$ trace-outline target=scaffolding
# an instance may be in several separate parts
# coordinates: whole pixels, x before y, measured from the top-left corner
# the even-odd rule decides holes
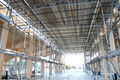
[[[85,60],[86,68],[86,72],[90,74],[92,72],[93,75],[96,76],[98,76],[93,79],[97,80],[101,78],[98,78],[99,75],[99,77],[101,76],[106,80],[118,80],[120,79],[119,70],[119,54],[120,56],[119,52],[120,48],[119,42],[120,38],[119,29],[119,1],[115,0],[117,1],[111,1],[110,3],[111,5],[109,9],[110,9],[110,14],[108,17],[105,12],[106,12],[102,6],[104,6],[100,3],[99,5],[102,7],[100,9],[102,13],[101,17],[103,21],[102,20],[102,25],[100,29],[99,28],[98,26],[96,30],[97,32],[97,34],[92,36],[94,36],[94,43],[91,45],[89,45],[93,47],[85,47]],[[98,24],[96,21],[95,24]],[[106,18],[107,17],[109,18]]]
[[[41,71],[41,75],[44,76],[44,64],[47,63],[58,65],[63,65],[64,64],[57,59],[58,58],[52,57],[49,59],[46,58],[47,55],[48,57],[50,53],[50,56],[57,55],[57,56],[62,57],[58,55],[61,55],[62,54],[58,48],[54,46],[52,42],[47,40],[40,32],[41,32],[38,24],[36,27],[34,27],[29,23],[27,22],[30,20],[28,16],[26,15],[25,14],[26,19],[25,19],[21,16],[10,6],[11,2],[12,1],[8,0],[7,3],[4,1],[0,1],[0,11],[3,13],[0,13],[0,19],[1,17],[0,23],[4,23],[2,24],[0,24],[1,36],[0,48],[0,58],[1,64],[0,79],[2,75],[2,74],[6,74],[6,78],[9,80],[12,76],[16,74],[18,80],[21,80],[25,78],[31,78],[31,77],[33,74],[31,73],[36,73],[36,65],[37,62],[41,62],[41,70],[39,69]],[[3,65],[6,67],[8,66],[9,70],[7,72],[6,69],[5,67],[4,72],[3,73],[2,68]],[[12,60],[14,58],[16,59],[11,63],[13,64],[6,65],[8,61]],[[35,63],[34,67],[35,69],[33,72],[32,69],[32,64],[33,60]],[[52,52],[48,50],[48,52],[46,51],[48,48],[52,48],[53,52]],[[24,71],[23,67],[26,66],[29,68],[27,69],[25,69],[25,73],[22,71]],[[17,62],[17,58],[19,58],[20,59],[18,65]],[[19,25],[20,24],[25,25],[24,27]],[[5,66],[3,60],[7,60],[5,62]],[[28,64],[24,64],[24,61],[28,62],[26,63]],[[35,79],[36,74],[34,74],[34,79]],[[60,70],[56,71],[59,72],[60,72]],[[9,38],[7,41],[7,37]],[[51,70],[50,73],[53,71],[50,69]],[[31,23],[34,24],[34,22]],[[56,67],[58,68],[60,66]],[[12,66],[14,67],[9,67]],[[42,24],[41,22],[40,24]],[[54,39],[54,36],[53,37]]]
[[[34,61],[35,62],[34,67],[36,69],[37,66],[37,62],[41,62],[41,76],[45,76],[45,72],[44,68],[47,63],[49,63],[49,77],[51,77],[53,71],[52,67],[54,67],[55,71],[56,74],[62,71],[61,67],[64,63],[60,60],[63,55],[64,57],[63,52],[68,51],[83,52],[84,50],[85,63],[86,73],[92,76],[95,79],[99,79],[98,77],[102,75],[103,78],[111,80],[120,78],[119,71],[119,64],[120,36],[120,31],[119,27],[120,23],[119,21],[120,9],[120,1],[118,0],[57,0],[49,1],[47,2],[43,0],[37,2],[37,1],[32,0],[28,2],[27,0],[1,0],[0,3],[0,35],[0,61],[2,62],[6,62],[15,58],[14,62],[14,69],[12,70],[12,67],[9,68],[12,72],[13,73],[16,72],[18,80],[22,80],[24,76],[24,75],[28,77],[26,78],[31,78],[32,73],[32,62]],[[0,77],[4,72],[5,74],[5,70],[2,72],[2,67],[4,63],[0,64]],[[26,69],[25,70],[25,75],[23,71],[24,66],[31,67]],[[16,63],[16,58],[20,57],[19,64]],[[24,60],[28,63],[27,64],[23,64]],[[35,70],[34,69],[33,73],[35,73],[36,70]],[[50,56],[47,59],[46,56]],[[34,78],[35,78],[36,74],[34,74]],[[5,68],[6,67],[6,63],[5,64]],[[91,71],[93,74],[91,75]],[[11,77],[7,77],[8,79]]]

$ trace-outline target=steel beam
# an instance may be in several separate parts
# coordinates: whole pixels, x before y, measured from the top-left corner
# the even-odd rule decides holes
[[[94,23],[96,19],[96,15],[93,15],[92,19],[93,18],[91,22],[90,28],[88,32],[87,37],[88,37],[89,37]],[[100,6],[100,4],[99,0],[98,0],[94,13],[95,14],[96,14],[100,11],[98,10],[100,9],[96,8]],[[88,38],[87,38],[86,43],[88,42]]]
[[[68,22],[72,22],[73,20],[65,21],[53,22],[50,21],[52,20],[48,21],[46,21],[48,22],[44,24],[55,23],[59,23]],[[96,20],[95,19],[89,18],[91,19],[86,19],[74,20],[76,22],[79,21],[85,21],[94,20]],[[100,20],[101,19],[102,21],[102,18],[96,18],[97,21],[98,20]],[[36,22],[37,21],[39,20],[32,20]],[[54,20],[54,17],[53,20],[55,21],[57,20]],[[75,18],[73,17],[72,17],[73,19]],[[41,20],[44,21],[46,20]],[[61,19],[62,19],[62,18],[61,17]]]
[[[49,12],[51,11],[47,12],[35,14],[39,16],[39,15],[43,15],[47,14],[45,15],[50,14],[56,13],[67,12],[76,11],[89,10],[95,9],[96,7],[91,7],[89,8],[76,9],[68,10],[57,11],[53,11]],[[95,13],[91,13],[91,14],[86,15],[82,15],[79,17],[86,16],[90,16],[95,15],[93,14]],[[111,6],[103,6],[103,8],[107,8]],[[106,15],[109,15],[111,13],[106,13]],[[20,10],[19,9],[15,10],[19,12]],[[99,14],[95,14],[96,15],[101,15],[100,12]],[[27,15],[30,16],[35,16],[33,15]],[[102,7],[97,7],[97,8],[101,8]],[[25,15],[21,14],[19,15],[23,15],[23,16]],[[74,15],[73,17],[75,17]],[[76,17],[77,17],[77,16],[76,15]]]
[[[73,5],[86,4],[90,4],[97,3],[98,0],[95,0],[83,1],[76,3],[78,2],[71,2],[68,0],[67,1],[65,0],[64,1],[60,0],[61,1],[57,1],[47,2],[43,4],[44,3],[35,4],[28,6],[30,7],[26,6],[20,6],[22,7],[18,6],[14,6],[13,8],[18,9],[25,11],[27,11],[39,9],[44,9],[54,7],[66,6]],[[103,1],[98,1],[102,3],[103,2],[111,2],[111,0],[101,0]],[[116,0],[114,0],[114,1],[115,1]],[[58,3],[59,3],[59,4],[58,5]],[[31,7],[33,8],[30,8]]]
[[[32,11],[36,18],[38,18],[38,19],[41,23],[48,31],[54,39],[59,45],[61,48],[61,46],[57,40],[54,36],[50,31],[48,27],[47,27],[45,23],[44,25],[44,23],[40,18],[40,17],[36,15],[36,14],[32,9]],[[25,3],[31,10],[32,8],[28,3],[26,0],[24,0]]]

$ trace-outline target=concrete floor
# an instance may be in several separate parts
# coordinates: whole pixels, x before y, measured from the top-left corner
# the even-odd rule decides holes
[[[41,77],[35,77],[30,79],[22,79],[22,80],[105,80],[102,77],[98,77],[98,76],[92,76],[92,74],[88,76],[86,73],[84,73],[82,69],[77,69],[75,70],[76,69],[64,70],[62,74],[58,74],[56,75],[56,74],[52,75],[51,77],[48,77],[48,74],[46,78],[46,74],[45,77],[43,77],[41,78]],[[17,79],[10,79],[10,80],[17,80]],[[93,78],[96,77],[96,79]],[[92,76],[92,77],[91,76]]]
[[[70,70],[66,70],[62,73],[64,74],[54,75],[50,76],[52,77],[43,77],[42,79],[38,78],[35,78],[35,80],[95,80],[95,79],[92,78],[85,73],[84,73],[82,69],[76,69],[78,70],[71,69]],[[105,80],[103,79],[99,79],[97,78],[96,80]]]

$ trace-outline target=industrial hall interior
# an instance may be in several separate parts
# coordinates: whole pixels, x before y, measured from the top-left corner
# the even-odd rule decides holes
[[[120,80],[120,22],[120,0],[0,0],[0,80]]]

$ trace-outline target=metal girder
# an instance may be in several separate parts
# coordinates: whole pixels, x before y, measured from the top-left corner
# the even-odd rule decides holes
[[[65,32],[63,31],[69,32],[74,32],[76,28],[78,30],[76,32],[80,31],[79,32],[81,31],[78,29],[82,29],[83,30],[84,28],[84,31],[88,31],[86,30],[90,28],[89,27],[83,28],[85,27],[73,28],[71,27],[75,27],[77,26],[74,26],[70,27],[71,29],[68,28],[68,30],[66,27],[62,29],[58,29],[62,31],[59,32]],[[57,32],[57,30],[55,29],[51,30],[53,29],[49,29],[52,31]],[[103,28],[101,25],[99,29],[98,27],[98,31],[100,29],[104,29]],[[96,29],[96,27],[93,27],[93,29]],[[42,30],[44,32],[47,30],[44,30],[46,29]],[[53,26],[53,28],[54,28],[54,27]],[[68,31],[66,31],[66,30],[67,30]]]
[[[39,21],[40,20],[41,21],[46,21],[44,20],[39,19],[40,18],[41,17],[36,15],[38,14],[34,13],[33,16],[37,17]],[[29,7],[28,11],[31,10],[33,11],[34,8],[33,7]],[[61,4],[57,3],[54,5],[59,5],[64,3],[59,3]],[[44,7],[48,8],[46,7],[50,6],[52,5],[50,5],[45,5]],[[55,33],[55,35],[58,34],[65,34],[63,33]],[[79,47],[73,46],[74,48],[78,48]],[[41,7],[38,5],[36,6],[34,7]],[[95,0],[93,1],[97,1],[99,0]],[[77,32],[73,32],[71,33],[75,33]],[[65,50],[65,46],[63,46],[64,48]],[[54,26],[53,24],[52,28]],[[85,2],[84,0],[82,1]],[[106,1],[107,1],[107,0],[103,0]],[[49,11],[48,13],[50,14]],[[85,19],[81,20],[82,21]],[[75,24],[74,26],[76,27]],[[73,28],[76,29],[78,28]],[[56,35],[55,38],[57,37]],[[30,4],[29,6],[31,6]],[[96,9],[95,7],[94,9]],[[72,18],[74,19],[74,17]],[[55,19],[57,19],[56,17]],[[60,17],[59,19],[61,19]],[[90,20],[92,20],[91,18]],[[83,27],[82,29],[84,29]],[[62,0],[62,1],[63,1],[64,0]],[[67,0],[67,1],[68,1],[69,0]],[[109,0],[110,1],[112,0]],[[90,2],[90,3],[91,3],[92,2]],[[73,4],[73,3],[72,2],[72,4]],[[27,9],[26,8],[26,10],[27,10]],[[73,8],[73,10],[74,10],[74,9]],[[23,11],[24,11],[24,10],[23,9]],[[53,11],[53,13],[54,13],[54,12]],[[94,15],[95,15],[95,14],[94,13]],[[66,16],[66,18],[67,18],[67,17]],[[54,19],[54,18],[53,17],[53,19]],[[47,20],[47,19],[46,18],[46,20]],[[49,19],[48,18],[48,20],[49,20]],[[76,21],[77,21],[78,20],[76,20]],[[64,21],[63,20],[63,22],[64,22]],[[48,21],[48,23],[49,23],[49,22]],[[54,25],[54,22],[53,23]],[[43,24],[44,26],[44,23]],[[74,24],[74,23],[73,22],[73,24]],[[81,24],[80,23],[80,25],[81,25]],[[89,25],[90,25],[90,24],[89,23]],[[47,25],[47,27],[48,27],[48,26]],[[86,29],[87,29],[87,28],[86,27]],[[50,29],[49,28],[49,30],[50,30]],[[90,33],[90,35],[91,35],[91,34]],[[76,37],[75,36],[75,38],[76,38]],[[60,44],[61,44],[61,43],[60,42]],[[62,43],[62,45],[63,45],[63,44]],[[90,1],[90,0],[89,0],[89,1]],[[39,18],[38,18],[38,17],[39,17]],[[74,20],[74,21],[75,21],[75,20]]]
[[[32,12],[35,16],[41,23],[44,27],[44,29],[45,27],[54,39],[59,45],[61,47],[62,47],[54,36],[50,31],[49,29],[44,23],[39,16],[37,16],[35,12],[32,10]],[[31,10],[32,8],[28,3],[26,0],[24,0],[24,2]]]
[[[83,29],[88,29],[89,28],[89,24],[85,24],[73,25],[69,25],[71,24],[67,25],[58,26],[59,30],[62,30],[63,31],[67,29],[68,30],[74,30],[75,28],[78,29],[82,28]],[[93,24],[93,28],[98,28],[98,25],[100,29],[100,27],[103,28],[101,26],[103,25],[100,25]],[[49,28],[51,30],[57,30],[54,28],[53,29],[51,28],[50,27],[54,27],[54,26],[50,26]],[[42,30],[45,31],[45,29]],[[75,26],[77,27],[74,27]],[[63,27],[64,27],[64,28],[63,29]]]
[[[115,51],[111,52],[113,51],[108,51],[109,55],[104,55],[99,57],[92,60],[90,60],[92,61],[88,63],[92,63],[91,62],[99,61],[101,59],[105,58],[109,59],[117,56],[120,56],[120,51]],[[110,55],[111,54],[113,55]]]
[[[77,33],[81,33],[78,31],[74,31],[70,32],[72,31],[69,32],[65,31],[67,32],[63,32],[57,33],[59,32],[54,32],[54,34],[68,34]],[[83,32],[85,33],[89,32],[87,31],[89,30],[85,31]],[[94,30],[92,33],[96,33]],[[47,36],[47,33],[46,34]],[[49,35],[49,34],[48,33],[48,35]]]
[[[85,19],[77,20],[73,20],[69,21],[71,20],[67,21],[63,21],[55,22],[54,18],[53,17],[54,22],[52,22],[51,20],[50,19],[48,23],[48,21],[45,23],[43,24],[49,24],[53,23],[52,24],[55,23],[60,23],[69,22],[73,22],[73,21],[77,22],[80,21],[78,22],[87,21],[95,20],[95,19]],[[102,20],[102,18],[96,18],[97,21],[98,20]],[[34,20],[32,20],[36,22],[37,21],[39,22],[39,20]],[[62,19],[62,18],[61,17],[61,19]],[[43,20],[42,19],[42,21],[43,21]]]
[[[116,55],[120,55],[120,51],[108,51],[108,54]]]
[[[86,41],[82,40],[72,42],[68,40],[64,40],[68,42],[65,42],[70,45],[74,43],[75,42],[79,43],[77,44],[82,44]],[[61,45],[63,42],[64,41],[60,41]]]
[[[51,12],[49,11],[50,12],[38,13],[38,14],[35,14],[39,16],[39,15],[43,15],[43,14],[53,14],[53,13],[68,12],[70,11],[71,12],[71,11],[81,11],[81,10],[95,9],[96,7],[90,7],[90,8],[82,8],[82,9],[62,10],[62,11],[51,11]],[[106,8],[111,6],[103,6],[103,8]],[[88,16],[89,15],[90,17],[92,14],[84,15],[84,16]],[[18,12],[21,11],[20,9],[17,9]],[[34,15],[28,15],[28,16],[34,16]],[[101,7],[97,7],[97,8],[101,8]],[[110,13],[106,13],[106,14],[110,14]],[[20,15],[22,15],[21,13]],[[99,16],[100,14],[98,14]],[[94,14],[94,13],[93,14]],[[97,15],[97,14],[96,15]],[[82,15],[81,16],[82,16]]]
[[[68,37],[63,37],[65,39],[71,39],[76,37],[72,37],[66,36]],[[86,39],[86,37],[77,37],[81,39]],[[59,39],[62,37],[57,37],[55,37]]]
[[[31,27],[31,25],[26,22],[23,21],[23,23],[27,25],[31,28],[37,33],[38,33],[40,37],[42,35],[40,34],[39,33],[39,32],[35,30],[35,29]],[[21,27],[12,21],[10,22],[13,23],[16,27],[20,27],[18,28],[24,31]],[[5,6],[6,6],[7,10],[8,9],[8,5],[7,5],[0,1],[1,4]],[[18,16],[19,19],[22,20],[20,16],[19,16],[14,12],[12,13],[17,16]],[[46,38],[44,37],[43,36],[43,40],[45,40],[45,42],[48,42]],[[32,36],[30,36],[34,38],[32,39],[36,39],[35,35],[34,37]],[[55,47],[53,44],[51,45],[54,47]],[[15,32],[14,34],[16,34]],[[10,30],[9,29],[9,31],[10,31]],[[12,31],[11,30],[11,32],[12,32]],[[29,33],[28,32],[28,34],[29,34]],[[20,36],[20,35],[19,34],[19,36]],[[52,36],[52,35],[51,34],[51,36]],[[58,49],[58,51],[59,51],[59,50]]]
[[[81,54],[85,51],[83,50],[76,50],[72,51],[62,51],[62,53],[68,53],[66,54],[77,53],[81,53]]]
[[[78,42],[76,43],[81,44],[85,42],[84,40],[79,40],[79,42],[74,40],[73,42],[69,41],[70,39],[66,40],[65,40],[67,44],[73,44],[74,42]],[[63,44],[65,43],[61,40],[58,41],[62,44],[63,42]]]
[[[81,48],[85,46],[89,46],[87,45],[81,45],[79,46],[77,47],[79,48]],[[75,48],[78,46],[70,46],[67,48]]]
[[[84,45],[83,47],[68,47],[65,49],[76,49],[74,48],[84,49]],[[61,48],[64,49],[66,48]],[[59,49],[59,48],[58,47],[58,49]]]
[[[90,21],[94,19],[87,19],[85,20],[77,20],[65,21],[54,22],[55,23],[59,23],[70,22],[74,22],[72,21],[76,22],[78,21],[81,22],[86,21]],[[47,22],[45,23],[43,24],[49,24],[54,23],[52,22]]]
[[[87,16],[91,16],[95,15],[98,16],[102,16],[102,13],[96,14],[91,13],[91,14],[82,15],[78,16],[65,17],[55,18],[52,19],[56,20],[58,20],[64,18],[68,18],[66,19],[73,18],[78,18],[82,17],[80,18]],[[104,15],[108,16],[111,15],[111,13],[107,13]],[[51,20],[51,19],[42,19],[42,21]],[[35,14],[37,15],[41,15],[45,13],[39,13],[41,14]],[[33,15],[27,15],[30,17],[31,16],[35,16]],[[114,15],[117,15],[117,13],[112,14]],[[47,12],[47,13],[44,14],[51,14]],[[115,17],[117,16],[112,16]],[[53,11],[52,13],[54,13]],[[34,19],[33,21],[35,21]],[[13,14],[13,16],[14,16],[14,15]]]
[[[70,42],[72,43],[69,42],[65,44],[68,44],[68,46],[77,46],[75,44],[78,42]],[[84,45],[85,42],[81,42],[81,44],[79,41],[78,45]],[[60,44],[63,45],[64,45],[64,43],[60,41]],[[87,43],[89,44],[85,44],[87,45],[91,45],[91,43]],[[65,41],[66,41],[66,40],[65,39]]]
[[[78,33],[79,34],[81,32],[66,32],[64,33],[53,33],[56,34],[67,34]],[[88,33],[88,31],[84,31],[84,33]],[[50,35],[48,34],[46,33],[46,35]],[[97,32],[92,32],[95,33]]]
[[[86,42],[83,42],[79,43],[81,42],[75,42],[80,45],[79,46],[83,45],[82,46],[90,45],[92,43],[89,43],[85,45],[83,44]],[[65,43],[70,45],[68,46],[70,47],[71,46],[75,46],[77,44],[70,42],[72,43],[68,42],[70,43]],[[62,44],[64,44],[64,43],[59,42]]]
[[[11,51],[13,50],[9,51],[2,49],[0,49],[0,54],[5,54],[3,55],[12,56],[10,57],[14,56],[26,59],[30,59],[36,61],[47,61],[51,62],[56,63],[56,62],[48,60],[44,58],[40,58],[32,56],[29,56],[25,54],[22,54]]]
[[[68,6],[68,5],[78,5],[78,4],[92,4],[92,3],[97,3],[98,0],[88,0],[88,1],[83,0],[79,2],[71,2],[70,0],[60,0],[60,1],[52,1],[52,2],[38,3],[38,4],[33,4],[33,5],[30,5],[31,8],[29,8],[28,6],[14,6],[13,8],[15,8],[15,9],[19,9],[24,11],[29,11],[29,10],[36,10],[36,9],[45,9],[45,8],[51,8],[52,7]],[[99,2],[110,2],[111,0],[103,0]],[[31,9],[31,8],[33,8]]]
[[[73,24],[75,23],[71,24],[63,25],[57,25],[58,27],[69,26],[90,26],[90,24],[89,23],[85,24],[87,23],[81,23],[75,24],[77,23]],[[99,26],[102,26],[102,23],[101,22],[97,22],[98,27]],[[54,25],[52,26],[47,26],[50,27],[54,27]],[[97,24],[93,24],[93,26],[95,25]]]
[[[81,47],[84,48],[82,47],[87,47],[91,45],[92,44],[88,44],[84,45],[84,43],[82,44],[78,44],[78,46],[76,44],[76,42],[75,42],[72,44],[67,46],[71,46],[72,48],[76,47]],[[61,46],[63,44],[64,46],[64,43],[61,43]],[[71,48],[69,47],[64,47],[67,48]],[[74,47],[72,47],[72,46],[73,46]]]
[[[73,24],[61,25],[57,25],[59,28],[60,30],[60,27],[67,26],[90,26],[90,24],[83,23],[79,23],[77,24]],[[102,26],[102,23],[101,22],[97,22],[97,27],[98,26]],[[52,27],[56,27],[56,25],[51,25],[53,26],[48,26],[48,28]],[[37,23],[33,26],[36,26],[41,23]],[[22,22],[19,22],[15,24],[20,24]],[[93,26],[96,25],[96,24],[93,24]],[[24,26],[26,25],[22,25],[20,26]]]
[[[73,20],[65,21],[66,20],[57,22],[51,22],[51,20],[49,19],[50,22],[46,22],[49,23],[57,23],[68,22],[72,22]],[[84,21],[95,20],[91,18],[87,19],[74,20],[74,21]],[[101,18],[96,18],[96,20],[99,20],[103,18]],[[47,20],[41,20],[44,21],[49,21]],[[55,21],[56,21],[54,18],[52,19]],[[37,20],[32,20],[35,21],[39,21]],[[74,19],[74,17],[70,17],[73,18]],[[79,17],[79,16],[78,15],[78,17]],[[61,17],[61,19],[62,19],[62,18]]]
[[[67,27],[65,27],[62,29],[60,28],[59,30],[64,31],[69,30],[74,31],[76,29],[85,29],[85,30],[89,28],[90,27],[86,27],[82,26],[81,28],[81,26],[77,28],[73,28],[77,26],[73,26],[67,29]],[[56,32],[58,30],[55,29],[51,29],[49,30],[54,30]],[[102,29],[103,27],[100,26],[98,29]],[[45,30],[44,28],[43,32],[47,31]],[[93,28],[97,28],[95,27],[97,26],[93,27]]]
[[[51,35],[45,35],[46,39],[47,38],[51,37]],[[83,35],[80,37],[85,37],[87,35]],[[56,38],[62,38],[60,36],[58,37],[57,35]],[[64,35],[64,37],[69,37],[65,35]],[[89,35],[92,36],[94,35]],[[72,36],[75,37],[77,36]]]
[[[96,17],[96,15],[93,15],[92,19],[93,18],[91,22],[89,31],[88,32],[87,37],[91,36],[90,35],[91,31],[94,23],[95,23]],[[96,6],[94,13],[95,14],[99,12],[99,10],[100,9],[96,8],[100,6],[100,4],[99,0],[98,0]],[[87,43],[88,42],[88,38],[87,39],[86,42]]]
[[[78,44],[81,43],[79,44],[86,42],[84,40],[80,40],[78,41],[74,41],[77,42]],[[69,44],[71,43],[71,44],[75,42],[68,41],[69,40],[71,39],[69,39],[64,41],[67,41],[66,43]],[[59,40],[60,43],[63,43],[63,41]]]
[[[64,29],[58,29],[64,31],[69,30],[74,31],[74,29],[85,29],[85,30],[89,28],[89,27],[84,28],[83,26],[83,28],[81,27],[79,28],[74,28],[68,29],[62,28]],[[56,31],[58,30],[54,29],[53,28],[54,32],[58,32]],[[103,29],[103,27],[99,27],[98,29]],[[43,30],[43,32],[46,32],[46,30]],[[95,27],[97,26],[93,27],[93,28],[97,28]],[[51,28],[50,30],[52,30]],[[73,27],[74,27],[74,26],[73,25]]]

